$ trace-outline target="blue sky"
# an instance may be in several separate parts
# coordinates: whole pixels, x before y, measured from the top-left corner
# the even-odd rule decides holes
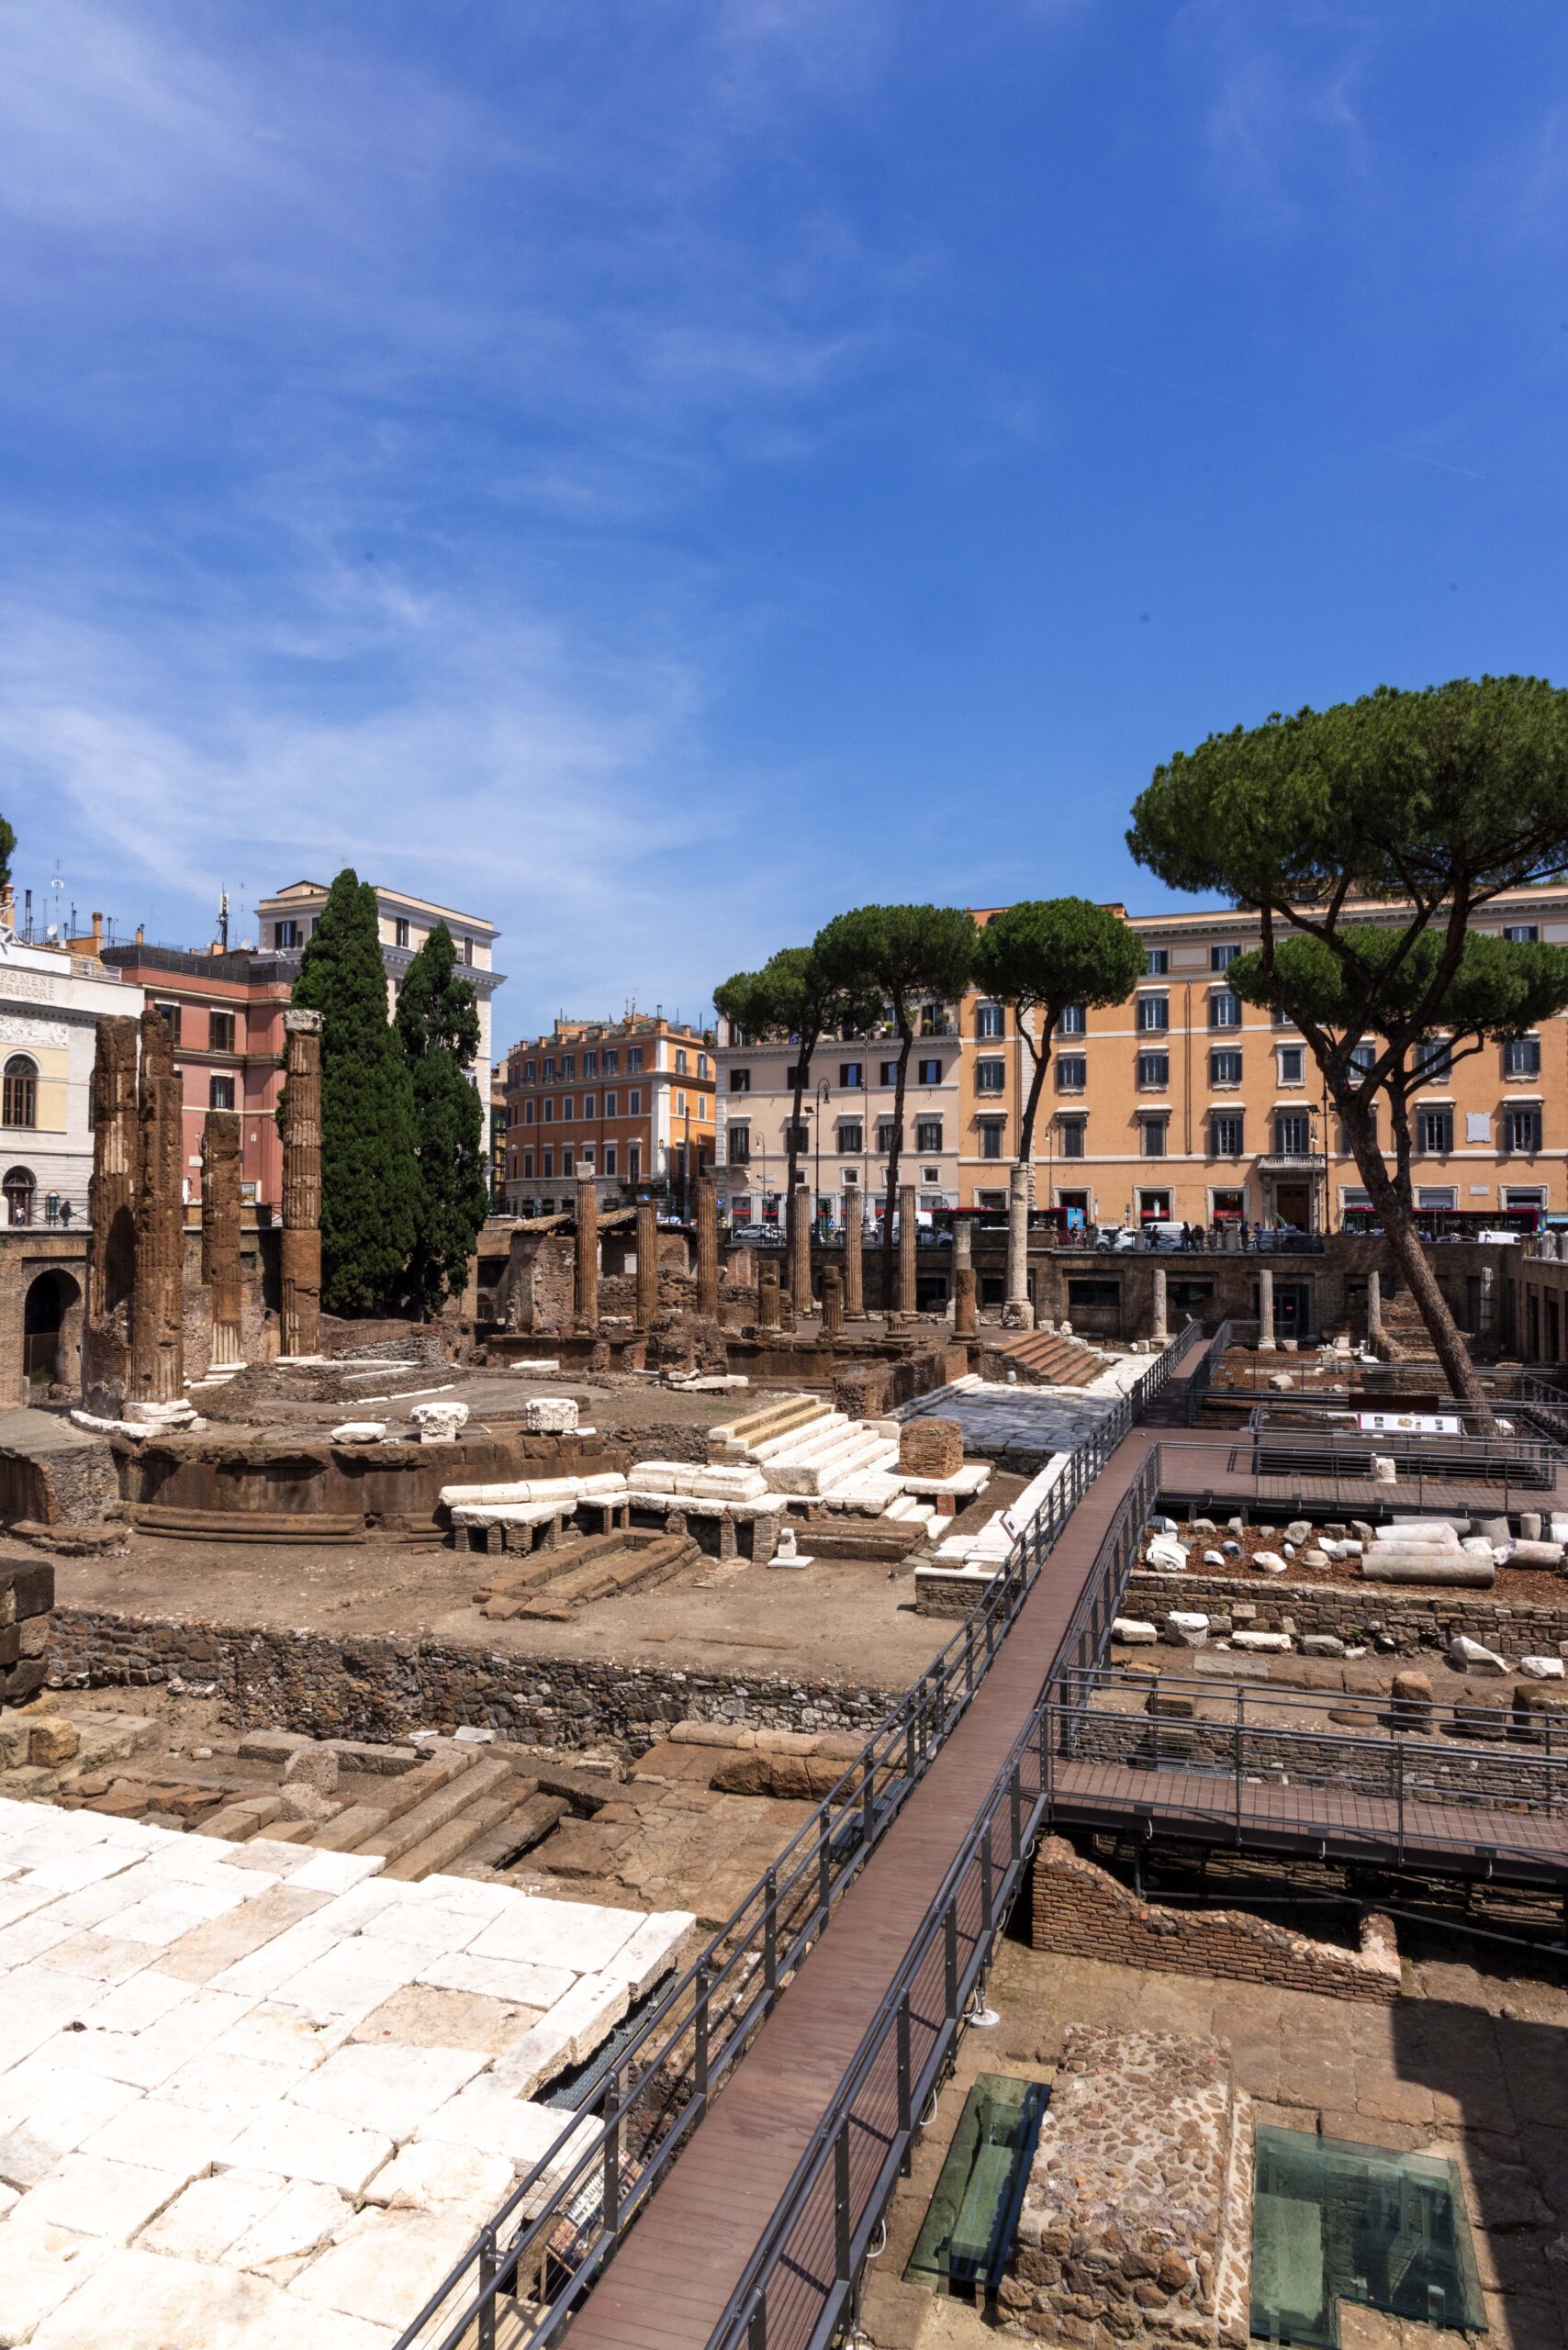
[[[718,979],[868,898],[991,903],[1066,890],[1158,904],[1122,845],[1129,800],[1171,749],[1273,710],[1492,668],[1567,676],[1568,10],[1530,0],[1310,6],[1296,0],[566,0],[0,2],[0,803],[21,836],[16,875],[43,904],[57,857],[70,900],[168,944],[206,940],[220,887],[243,909],[276,884],[342,865],[488,914],[502,927],[499,1035],[636,1001],[696,1013]]]

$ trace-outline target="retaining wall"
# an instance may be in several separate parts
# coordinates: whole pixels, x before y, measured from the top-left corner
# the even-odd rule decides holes
[[[1462,1633],[1507,1656],[1557,1654],[1568,1639],[1568,1590],[1562,1606],[1507,1601],[1507,1569],[1503,1568],[1495,1593],[1423,1590],[1362,1583],[1352,1586],[1304,1583],[1252,1572],[1244,1579],[1187,1573],[1167,1576],[1135,1572],[1119,1612],[1125,1617],[1160,1623],[1172,1608],[1227,1617],[1258,1630],[1288,1629],[1287,1617],[1297,1635],[1330,1634],[1356,1646],[1387,1640],[1398,1653],[1446,1649],[1454,1633]],[[1254,1613],[1244,1620],[1238,1610],[1249,1606]]]
[[[451,1641],[321,1634],[67,1608],[56,1611],[50,1679],[54,1686],[147,1685],[178,1680],[191,1686],[217,1685],[226,1719],[249,1727],[271,1726],[308,1735],[396,1742],[416,1729],[448,1722],[494,1729],[506,1738],[562,1748],[583,1748],[610,1738],[640,1753],[685,1718],[809,1731],[873,1729],[894,1702],[892,1693],[859,1685],[618,1663],[610,1660],[531,1658]]]

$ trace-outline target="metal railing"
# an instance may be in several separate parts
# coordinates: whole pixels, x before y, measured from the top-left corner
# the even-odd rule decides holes
[[[1313,1478],[1368,1482],[1373,1477],[1373,1457],[1393,1459],[1402,1487],[1415,1485],[1418,1501],[1425,1499],[1427,1485],[1465,1481],[1499,1487],[1505,1511],[1514,1490],[1540,1491],[1554,1486],[1562,1447],[1545,1438],[1512,1436],[1289,1426],[1283,1417],[1291,1406],[1255,1406],[1249,1419],[1254,1476],[1305,1474]]]
[[[1116,1447],[1204,1334],[1195,1323],[1182,1333],[1074,1452],[970,1616],[873,1732],[857,1757],[688,1969],[656,2004],[586,2107],[565,2118],[559,2138],[532,2166],[399,2337],[394,2350],[495,2350],[499,2307],[507,2301],[508,2345],[543,2345],[554,2341],[771,2010],[778,1995],[968,1707],[1011,1624],[1078,1503]],[[1102,1651],[1136,1556],[1140,1527],[1157,1487],[1146,1466],[1101,1547],[1118,1579],[1115,1593],[1085,1589],[1062,1649],[1084,1664]],[[542,2305],[526,2308],[510,2298],[524,2291]]]

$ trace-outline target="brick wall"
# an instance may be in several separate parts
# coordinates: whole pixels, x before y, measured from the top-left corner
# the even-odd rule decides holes
[[[1393,1923],[1376,1912],[1365,1915],[1359,1953],[1324,1944],[1240,1911],[1168,1909],[1141,1901],[1105,1872],[1082,1858],[1063,1839],[1042,1839],[1033,1864],[1031,1947],[1148,1969],[1247,1981],[1363,2000],[1390,2001],[1399,1995],[1400,1969]]]

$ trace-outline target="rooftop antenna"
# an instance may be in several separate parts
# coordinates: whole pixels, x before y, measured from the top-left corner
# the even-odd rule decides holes
[[[229,892],[225,890],[220,891],[218,904],[218,935],[221,947],[226,952],[229,945],[230,910]]]

